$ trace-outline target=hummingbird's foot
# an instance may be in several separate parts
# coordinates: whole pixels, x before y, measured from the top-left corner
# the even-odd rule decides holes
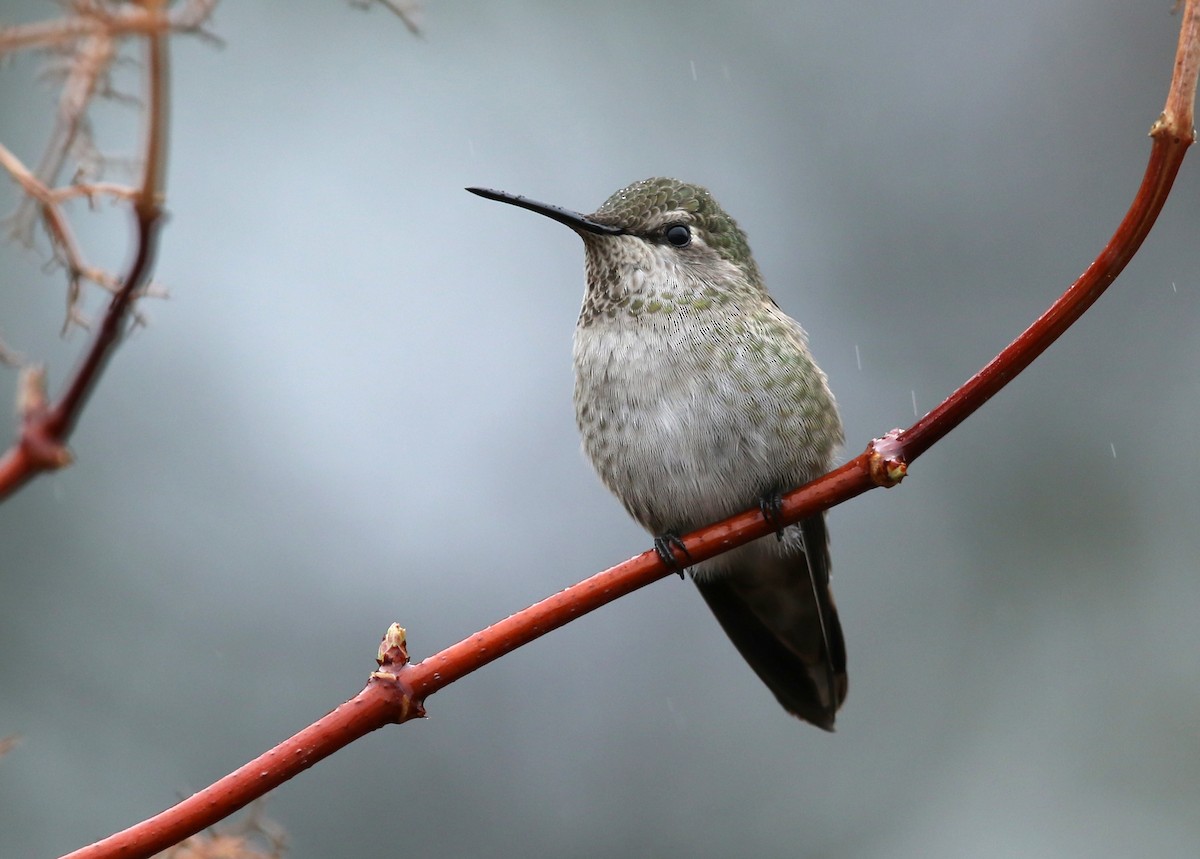
[[[777,541],[781,542],[784,538],[785,526],[781,523],[782,505],[782,497],[780,493],[774,491],[762,497],[759,502],[760,510],[764,518],[775,530]]]
[[[682,564],[675,554],[676,549],[680,552],[687,563],[691,563],[692,559],[685,545],[677,534],[669,532],[654,537],[654,548],[656,553],[665,566],[678,573],[681,579],[685,578]]]

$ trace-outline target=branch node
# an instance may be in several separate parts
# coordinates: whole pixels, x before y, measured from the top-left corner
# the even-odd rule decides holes
[[[891,488],[900,483],[907,474],[908,462],[901,439],[903,431],[899,429],[893,429],[880,438],[872,440],[867,449],[868,465],[869,474],[874,484],[884,488]]]
[[[1171,115],[1164,111],[1155,121],[1148,132],[1148,136],[1154,139],[1164,138],[1170,140],[1174,145],[1179,145],[1185,142],[1189,144],[1195,141],[1195,129],[1185,127],[1179,117]]]
[[[30,461],[40,470],[57,470],[70,464],[74,457],[69,450],[50,429],[50,409],[46,393],[46,375],[44,367],[33,366],[22,369],[18,384],[17,406],[22,418],[22,430],[19,444]]]
[[[406,630],[397,623],[393,623],[388,629],[380,644],[376,658],[377,663],[381,669],[400,668],[409,663],[409,656],[407,651]],[[375,672],[373,676],[384,676],[389,679],[394,679],[395,675],[389,671],[383,670]]]
[[[380,644],[376,659],[381,669],[371,674],[368,684],[388,684],[396,699],[393,705],[396,711],[394,722],[400,724],[411,718],[423,718],[425,714],[424,703],[415,696],[412,686],[402,677],[409,671],[409,658],[406,639],[406,630],[397,623],[393,623],[388,629]]]
[[[379,664],[379,671],[372,672],[366,684],[389,684],[396,700],[392,704],[396,711],[394,722],[398,725],[411,719],[425,719],[425,702],[416,697],[412,687],[404,677],[410,670],[408,664],[408,634],[400,624],[391,624],[379,645],[379,652],[376,656],[376,660]]]

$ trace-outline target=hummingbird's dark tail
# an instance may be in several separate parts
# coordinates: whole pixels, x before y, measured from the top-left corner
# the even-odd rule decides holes
[[[824,514],[800,522],[805,551],[775,556],[759,556],[727,572],[696,578],[699,590],[734,645],[788,712],[827,731],[834,730],[835,713],[845,698],[847,687],[845,644],[829,584],[829,556]]]

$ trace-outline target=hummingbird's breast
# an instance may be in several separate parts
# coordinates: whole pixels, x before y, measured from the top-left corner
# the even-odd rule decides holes
[[[601,313],[579,323],[574,341],[576,415],[585,453],[604,482],[642,525],[653,533],[685,532],[752,506],[765,495],[798,486],[827,469],[841,437],[841,424],[824,376],[810,356],[801,327],[768,300],[699,291],[689,295],[646,296],[612,313]]]

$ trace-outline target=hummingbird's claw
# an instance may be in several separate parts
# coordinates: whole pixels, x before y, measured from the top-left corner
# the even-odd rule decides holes
[[[781,523],[782,501],[782,495],[778,492],[773,492],[760,498],[759,506],[764,519],[774,527],[778,543],[784,539],[785,526]]]
[[[682,554],[687,563],[691,563],[692,559],[685,545],[677,534],[668,532],[654,537],[654,550],[665,566],[674,571],[683,579],[684,575],[683,566],[675,555],[676,548]]]

